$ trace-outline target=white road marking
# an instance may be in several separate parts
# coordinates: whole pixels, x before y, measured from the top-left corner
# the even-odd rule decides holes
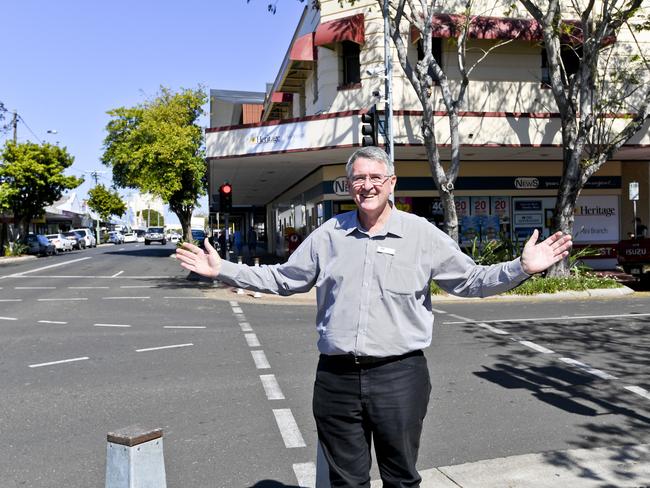
[[[290,409],[273,409],[273,412],[286,448],[294,448],[305,447],[306,445],[291,411]]]
[[[90,358],[88,357],[77,357],[79,358],[74,358],[57,361],[29,365],[30,368],[34,368],[53,365],[61,364],[80,361],[87,360]]]
[[[1,278],[11,278],[34,279],[102,279],[116,280],[112,275],[43,275],[33,276],[11,275],[0,277]],[[123,279],[144,280],[157,279],[166,279],[177,278],[173,276],[130,276],[123,275],[118,278]]]
[[[650,316],[650,313],[634,313],[632,314],[623,314],[601,315],[596,315],[566,316],[545,317],[529,318],[515,318],[491,320],[483,320],[479,322],[493,323],[512,322],[522,322],[541,321],[562,320],[589,319],[625,318],[628,318]],[[467,323],[476,323],[480,321],[467,319],[462,322],[457,322],[445,321],[444,323],[449,325]],[[454,317],[463,319],[457,316]]]
[[[118,272],[111,276],[113,278],[117,277],[124,273],[124,271],[122,270]]]
[[[440,314],[446,314],[449,313],[445,311],[440,309],[432,308],[432,311],[437,313]]]
[[[240,322],[239,324],[242,331],[245,332],[252,332],[253,330],[249,322]]]
[[[127,289],[138,288],[154,288],[157,286],[155,285],[123,285],[119,287],[122,288]]]
[[[268,400],[281,400],[286,399],[282,392],[276,378],[274,374],[268,375],[260,375],[261,380]]]
[[[52,289],[56,289],[56,287],[47,287],[43,286],[45,287],[14,287],[15,290],[41,290]]]
[[[92,325],[96,327],[109,327],[126,328],[130,328],[131,326],[132,325],[124,324],[116,324],[100,323],[96,323]]]
[[[89,257],[86,257],[68,261],[67,261],[31,270],[13,274],[6,277],[20,277],[24,275],[51,268],[58,267],[71,264],[89,259],[92,259]]]
[[[199,299],[202,300],[206,299],[210,299],[209,297],[197,296],[165,296],[162,298],[167,299],[180,299],[195,300]]]
[[[501,335],[509,335],[509,333],[501,329],[496,328],[489,325],[485,323],[478,323],[477,325],[496,334]]]
[[[205,326],[164,326],[165,329],[204,329],[207,327]]]
[[[75,297],[71,298],[45,298],[37,299],[37,301],[87,301],[88,299],[89,298],[81,297]]]
[[[559,358],[560,360],[568,364],[576,367],[590,374],[598,377],[605,380],[611,380],[618,379],[617,377],[603,371],[593,368],[588,365],[576,360],[569,358]]]
[[[637,386],[625,386],[624,388],[646,399],[650,400],[650,392],[647,390],[641,387]]]
[[[231,306],[232,307],[237,307],[239,305],[237,301],[229,301],[229,303]]]
[[[131,299],[150,299],[150,297],[148,296],[132,296],[134,297],[128,296],[114,296],[112,297],[102,297],[103,300],[112,300]]]
[[[59,324],[64,325],[68,323],[69,322],[61,321],[57,321],[43,320],[39,320],[38,323],[55,324]]]
[[[545,354],[552,354],[555,352],[552,350],[548,349],[533,342],[529,341],[519,341],[519,343],[532,349],[538,352]]]
[[[9,317],[0,317],[0,321],[1,320],[13,321],[18,320],[17,318]]]
[[[0,302],[22,302],[22,299],[0,299]]]
[[[193,346],[195,344],[191,343],[187,343],[185,344],[181,344],[164,346],[148,348],[136,349],[136,352],[144,352],[161,350],[165,349],[178,348]]]
[[[293,470],[297,480],[298,484],[301,488],[315,488],[316,472],[316,467],[315,463],[311,462],[305,463],[299,463],[293,464]]]
[[[255,333],[246,333],[245,336],[246,341],[249,347],[260,347],[260,343]]]
[[[233,313],[236,314],[243,314],[243,310],[239,307],[232,307]]]
[[[264,351],[260,350],[255,350],[250,352],[251,353],[257,369],[269,369],[270,365],[265,355]]]
[[[69,286],[68,289],[109,289],[109,287],[107,286]]]

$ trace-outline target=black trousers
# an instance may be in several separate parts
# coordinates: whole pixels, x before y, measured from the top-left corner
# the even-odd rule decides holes
[[[371,441],[374,442],[379,471],[385,488],[418,487],[421,479],[416,469],[416,465],[423,422],[427,409],[431,387],[426,359],[420,350],[401,358],[373,364],[357,365],[352,357],[321,355],[317,370],[313,399],[313,410],[318,432],[319,441],[328,462],[331,486],[355,488],[370,487]]]

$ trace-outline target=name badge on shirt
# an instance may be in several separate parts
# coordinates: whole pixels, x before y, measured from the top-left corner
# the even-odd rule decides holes
[[[386,247],[378,246],[377,251],[378,253],[382,253],[392,255],[396,254],[395,253],[395,249]]]

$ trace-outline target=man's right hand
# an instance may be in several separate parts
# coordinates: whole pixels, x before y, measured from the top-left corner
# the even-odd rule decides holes
[[[220,271],[221,265],[221,258],[207,238],[204,240],[205,252],[197,246],[188,242],[184,242],[181,247],[177,248],[176,253],[176,257],[182,267],[188,270],[213,279],[217,277]]]

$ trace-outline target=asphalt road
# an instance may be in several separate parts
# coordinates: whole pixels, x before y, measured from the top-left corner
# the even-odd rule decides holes
[[[311,413],[311,392],[317,355],[313,304],[259,304],[217,291],[210,284],[190,280],[172,257],[173,246],[127,244],[84,251],[0,267],[0,487],[102,487],[105,481],[106,433],[131,425],[163,428],[168,487],[273,487],[307,485],[313,478],[316,460],[316,435]],[[650,297],[640,294],[616,299],[442,302],[436,303],[434,344],[426,351],[434,389],[423,436],[419,466],[424,469],[518,454],[650,442]]]

